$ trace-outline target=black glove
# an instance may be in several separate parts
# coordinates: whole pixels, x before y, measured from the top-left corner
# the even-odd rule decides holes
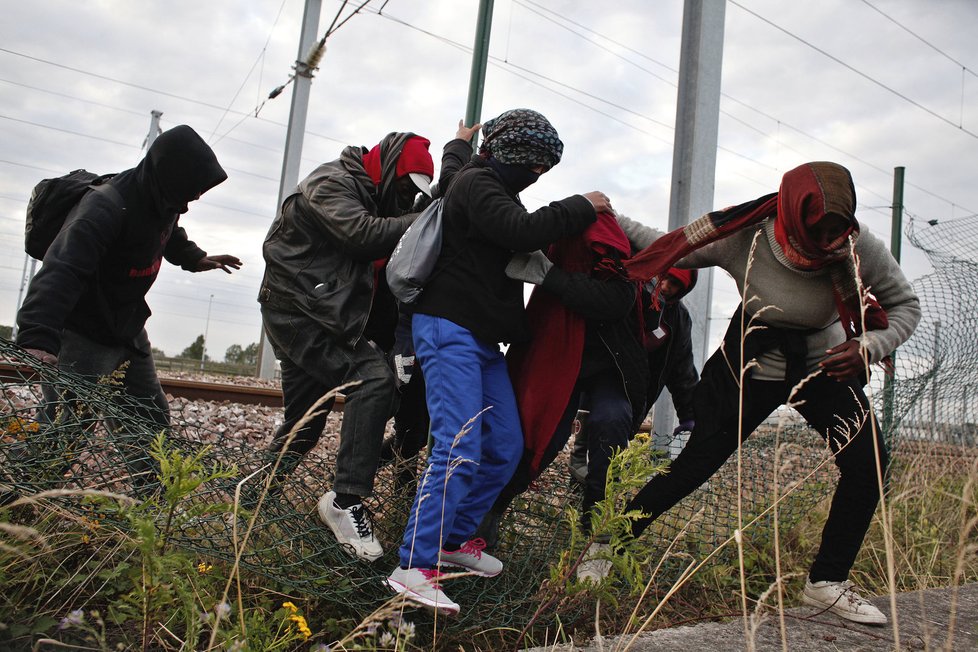
[[[554,265],[541,250],[530,253],[515,253],[505,268],[505,272],[508,277],[515,280],[519,280],[537,285],[542,284],[547,274]]]
[[[692,418],[687,420],[681,420],[679,424],[675,429],[672,436],[676,436],[683,432],[691,432],[695,426],[695,422]]]

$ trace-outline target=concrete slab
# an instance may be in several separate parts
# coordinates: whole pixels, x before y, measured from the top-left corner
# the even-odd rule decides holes
[[[978,652],[978,584],[969,584],[956,589],[934,589],[897,595],[900,650],[949,650],[955,652]],[[872,602],[890,617],[890,623],[884,627],[859,625],[809,607],[792,608],[786,611],[787,645],[783,646],[777,614],[772,613],[764,618],[753,637],[753,649],[759,652],[775,652],[785,649],[791,652],[824,652],[828,651],[863,652],[891,651],[896,649],[894,621],[887,596],[870,598]],[[670,652],[690,650],[697,652],[725,652],[748,649],[742,620],[663,629],[643,634],[632,641],[632,637],[608,637],[590,642],[584,646],[558,646],[535,648],[530,652],[636,652]]]

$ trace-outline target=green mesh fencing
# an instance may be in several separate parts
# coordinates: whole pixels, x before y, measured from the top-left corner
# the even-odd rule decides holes
[[[913,336],[899,349],[896,359],[899,381],[894,390],[893,429],[901,440],[922,440],[970,446],[978,446],[978,395],[978,377],[975,366],[978,360],[978,215],[945,221],[909,220],[907,236],[912,244],[926,253],[935,271],[916,280],[913,285],[921,301],[923,317]]]
[[[110,382],[95,383],[41,366],[8,341],[0,340],[0,356],[26,371],[5,373],[0,407],[0,485],[26,495],[53,488],[94,488],[138,495],[154,491],[154,465],[146,451],[162,417],[122,393]],[[896,376],[883,390],[879,372],[874,376],[876,410],[888,425],[887,440],[892,446],[910,438],[976,444],[973,363],[978,331],[975,288],[978,221],[973,217],[932,226],[910,223],[909,240],[930,255],[936,271],[915,283],[925,316],[915,335],[896,355]],[[244,570],[271,578],[299,594],[319,597],[342,613],[367,615],[391,596],[383,581],[397,563],[397,550],[414,491],[395,482],[396,469],[387,466],[378,473],[375,495],[368,502],[386,555],[374,564],[352,559],[315,515],[318,498],[331,486],[337,439],[325,436],[278,490],[264,499],[240,563]],[[821,438],[805,427],[791,410],[780,410],[743,446],[739,483],[736,456],[698,490],[656,521],[643,537],[655,563],[674,539],[674,557],[659,570],[658,580],[669,585],[691,558],[702,559],[730,537],[736,525],[737,495],[742,497],[745,522],[767,511],[745,534],[754,545],[765,546],[773,533],[772,486],[788,495],[777,511],[782,529],[799,522],[834,486],[837,474]],[[541,586],[570,538],[565,509],[578,505],[579,497],[570,486],[565,452],[537,482],[536,489],[516,499],[502,524],[499,554],[507,569],[498,579],[460,578],[452,581],[449,595],[463,606],[462,613],[443,625],[458,636],[492,627],[522,627],[537,607]],[[231,502],[237,482],[258,471],[244,487],[247,497],[274,460],[264,450],[272,433],[254,429],[241,417],[220,423],[203,423],[194,403],[175,401],[171,407],[169,445],[190,452],[210,443],[210,460],[238,466],[239,476],[205,485],[192,499],[204,503]],[[190,519],[175,536],[173,545],[218,559],[234,560],[235,541],[242,542],[246,520],[219,514]],[[570,601],[559,607],[564,625],[586,615],[591,605]],[[730,545],[715,563],[730,563],[735,549]],[[327,432],[336,432],[340,414],[330,414]],[[47,396],[70,396],[70,400],[44,401]],[[69,498],[64,507],[79,509]],[[417,612],[420,623],[431,616]]]

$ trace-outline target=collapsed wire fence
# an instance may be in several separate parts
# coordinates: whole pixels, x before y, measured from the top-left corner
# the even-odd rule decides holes
[[[110,379],[97,383],[43,366],[7,340],[0,340],[0,357],[11,363],[3,379],[0,413],[0,488],[27,495],[54,488],[87,488],[139,495],[153,492],[154,464],[147,452],[162,417],[122,392]],[[882,414],[886,440],[897,455],[908,441],[943,446],[978,446],[975,378],[971,367],[978,356],[978,216],[934,224],[910,222],[909,241],[928,254],[935,271],[914,282],[925,316],[913,337],[897,351],[895,377],[884,386],[877,371],[872,382],[876,412]],[[397,549],[414,494],[414,485],[400,481],[397,468],[385,467],[378,474],[375,494],[368,502],[386,555],[374,564],[352,559],[317,517],[317,500],[330,488],[338,440],[326,435],[276,492],[269,493],[257,513],[255,526],[240,561],[241,569],[269,578],[300,595],[315,596],[352,614],[367,615],[391,596],[384,580],[397,563]],[[735,457],[699,489],[661,517],[644,535],[654,564],[681,532],[673,552],[701,560],[729,537],[737,526],[735,508],[739,491],[747,521],[770,508],[776,453],[778,485],[792,490],[779,508],[779,525],[783,530],[801,521],[833,488],[837,474],[821,438],[789,411],[782,410],[744,444],[740,490]],[[465,608],[448,625],[456,634],[481,631],[488,622],[494,627],[523,627],[538,604],[541,587],[571,536],[565,512],[580,501],[568,478],[566,453],[541,476],[533,490],[516,499],[501,525],[498,555],[507,567],[503,576],[492,580],[464,577],[452,581],[450,595]],[[253,490],[275,458],[264,451],[272,434],[241,423],[231,427],[202,420],[192,403],[172,403],[167,445],[192,454],[209,444],[208,463],[236,464],[238,476],[207,483],[191,499],[201,504],[232,503],[237,483],[258,471],[244,488]],[[171,543],[188,551],[232,562],[235,556],[234,525],[238,526],[239,541],[246,523],[228,514],[216,513],[184,521]],[[667,585],[676,579],[690,557],[673,553],[658,574]],[[774,532],[771,516],[764,516],[746,535],[762,546]],[[331,413],[325,431],[336,434],[341,414]],[[564,624],[587,615],[581,603],[577,613],[561,613]],[[64,508],[81,508],[65,497]]]

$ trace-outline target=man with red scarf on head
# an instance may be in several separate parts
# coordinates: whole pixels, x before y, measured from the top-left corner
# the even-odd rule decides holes
[[[668,387],[679,422],[671,436],[675,437],[691,431],[695,423],[693,407],[693,394],[698,377],[694,364],[691,341],[691,318],[682,300],[696,285],[697,270],[672,267],[659,278],[644,284],[642,291],[642,312],[643,342],[647,355],[647,363],[650,382],[647,389],[645,407],[650,411],[664,388]],[[576,435],[569,463],[572,480],[585,484],[588,473],[588,420],[585,416]]]
[[[500,519],[514,498],[523,492],[553,462],[570,437],[573,421],[579,409],[589,410],[588,473],[584,486],[581,522],[584,531],[590,531],[592,507],[605,497],[605,482],[610,460],[615,451],[626,447],[645,414],[646,392],[649,379],[640,337],[639,312],[639,284],[627,279],[622,263],[631,247],[611,213],[600,213],[596,222],[579,235],[560,239],[546,253],[516,254],[506,269],[508,277],[537,285],[526,307],[533,339],[512,346],[506,354],[524,432],[524,453],[513,476],[484,519],[477,534],[495,546]],[[578,579],[595,579],[588,561],[579,566]],[[593,547],[598,550],[608,547],[603,538]]]
[[[383,352],[392,347],[398,307],[386,284],[383,266],[403,233],[418,215],[410,212],[419,191],[429,195],[434,168],[428,140],[412,133],[390,133],[371,149],[349,145],[337,160],[320,165],[284,201],[263,245],[266,268],[259,295],[265,332],[281,365],[285,417],[270,446],[272,452],[286,451],[280,465],[279,482],[320,439],[332,401],[321,406],[320,413],[294,432],[299,421],[324,394],[342,384],[356,380],[359,384],[347,389],[333,487],[319,500],[318,513],[344,547],[356,556],[372,562],[383,553],[362,500],[371,494],[386,424],[397,408],[398,398],[394,377]],[[441,188],[472,156],[470,140],[479,127],[465,128],[460,121],[456,138],[445,145],[439,184]]]
[[[625,264],[634,279],[648,279],[675,265],[684,268],[720,266],[734,278],[742,295],[751,298],[735,312],[722,347],[705,364],[694,397],[695,425],[688,443],[666,474],[654,477],[632,500],[626,509],[639,509],[647,516],[634,522],[632,535],[637,536],[657,517],[701,485],[737,450],[740,432],[745,440],[778,406],[789,403],[829,442],[840,476],[818,550],[802,592],[803,601],[859,623],[884,624],[887,616],[855,591],[848,576],[876,508],[888,459],[885,445],[865,393],[867,364],[880,363],[913,333],[921,314],[918,298],[884,243],[861,226],[855,217],[856,196],[849,170],[833,162],[812,162],[785,173],[779,192],[727,209],[710,213],[677,230],[658,238],[656,232],[626,218],[619,218],[632,243],[645,248]],[[740,373],[745,370],[741,397]]]

